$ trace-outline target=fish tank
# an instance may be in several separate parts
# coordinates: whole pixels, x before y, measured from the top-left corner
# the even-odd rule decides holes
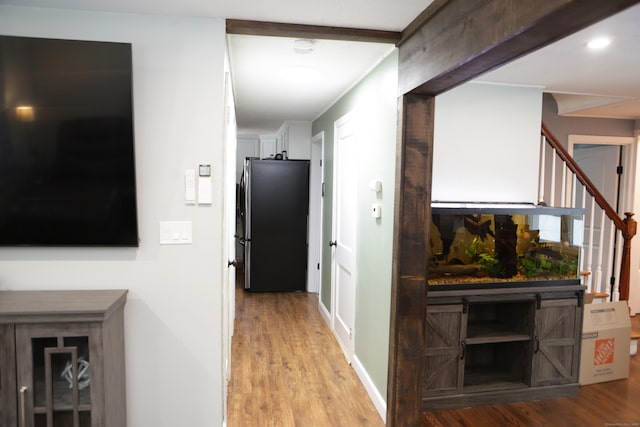
[[[433,203],[430,236],[428,284],[434,286],[445,286],[448,290],[451,285],[472,286],[512,286],[533,285],[540,280],[548,284],[579,284],[579,268],[584,226],[584,210],[579,208],[554,208],[525,204]]]

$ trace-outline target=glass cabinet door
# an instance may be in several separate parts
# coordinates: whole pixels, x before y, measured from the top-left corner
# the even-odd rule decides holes
[[[92,412],[91,383],[93,378],[91,361],[89,329],[81,327],[61,330],[35,325],[22,325],[16,327],[16,338],[18,349],[18,387],[23,390],[26,386],[25,402],[19,401],[19,413],[26,413],[26,427],[89,427],[93,424],[91,418]]]

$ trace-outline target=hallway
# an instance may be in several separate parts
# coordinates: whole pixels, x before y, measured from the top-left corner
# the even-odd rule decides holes
[[[236,324],[232,347],[232,371],[229,386],[227,427],[281,427],[298,426],[305,427],[380,426],[384,425],[353,369],[347,363],[337,343],[317,309],[317,295],[304,293],[247,293],[240,287],[236,287]],[[495,405],[422,413],[422,425],[440,427],[466,426],[491,427],[567,426],[572,427],[616,425],[640,426],[640,408],[637,404],[637,397],[640,390],[640,354],[631,358],[630,379],[608,382],[581,387],[579,397]],[[640,315],[632,318],[633,329],[640,332]],[[239,275],[239,283],[244,279]]]
[[[232,368],[228,401],[228,427],[276,426],[280,427],[297,426],[333,427],[346,426],[384,426],[382,421],[355,372],[347,363],[342,352],[318,310],[318,298],[316,294],[300,293],[247,293],[240,287],[236,287],[236,321],[232,347]],[[239,273],[239,282],[243,279]]]

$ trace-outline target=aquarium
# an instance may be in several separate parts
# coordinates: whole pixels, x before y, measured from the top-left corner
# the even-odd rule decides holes
[[[571,208],[552,208],[526,204],[510,205],[434,203],[432,207],[432,220],[430,235],[428,285],[458,285],[495,284],[508,286],[527,285],[535,281],[570,281],[574,285],[579,278],[580,249],[582,245],[584,225],[584,210]]]

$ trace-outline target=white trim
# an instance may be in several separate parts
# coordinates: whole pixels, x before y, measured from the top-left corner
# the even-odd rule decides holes
[[[322,187],[324,183],[324,143],[325,133],[322,131],[312,137],[310,147],[309,214],[309,241],[307,273],[307,291],[321,295],[322,284],[323,256],[323,247],[322,242],[323,238],[324,200],[322,193]],[[314,172],[316,167],[313,163],[320,161],[318,182],[313,182]],[[319,144],[319,158],[314,157],[315,147]],[[312,215],[318,221],[312,224],[311,219]],[[316,189],[312,186],[316,184]],[[319,265],[319,272],[318,269],[317,262]],[[317,277],[317,281],[313,280]]]
[[[332,322],[332,316],[330,312],[325,306],[322,302],[320,296],[318,299],[318,307],[319,311],[333,335],[333,333],[331,324]]]
[[[606,145],[625,146],[623,152],[623,167],[625,171],[621,184],[620,193],[620,213],[633,210],[636,167],[636,154],[637,148],[636,139],[632,137],[604,136],[588,135],[569,135],[567,151],[573,158],[574,152],[574,146],[578,144],[593,145]]]
[[[619,193],[620,195],[618,215],[622,215],[623,212],[634,211],[636,181],[636,165],[637,149],[636,138],[632,137],[589,135],[581,135],[569,134],[568,138],[567,151],[572,158],[574,155],[574,147],[579,144],[590,145],[597,145],[620,146],[622,150],[622,155],[623,167],[625,172],[622,177]],[[614,301],[618,300],[619,275],[615,274],[616,281],[612,297]],[[618,254],[622,254],[622,246],[623,242],[620,239],[615,249]],[[631,277],[631,283],[635,283],[634,276],[634,267],[630,273]],[[632,252],[631,259],[631,265],[637,265]],[[633,287],[631,285],[630,294],[630,301]],[[570,186],[567,191],[573,191]],[[631,312],[635,311],[632,307]]]
[[[368,373],[356,355],[354,355],[352,359],[352,366],[365,388],[377,411],[385,424],[386,422],[386,410],[387,406],[384,398],[376,387]]]

